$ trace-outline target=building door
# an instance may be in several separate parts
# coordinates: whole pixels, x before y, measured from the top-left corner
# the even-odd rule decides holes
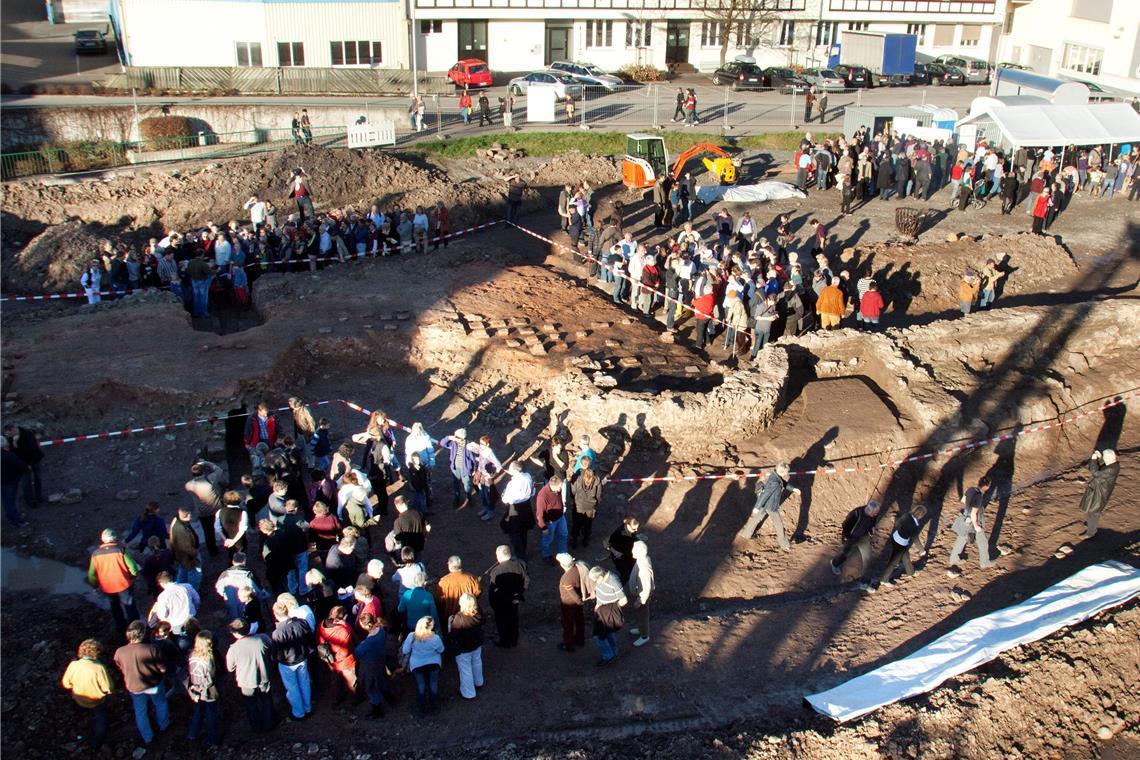
[[[460,60],[472,58],[488,61],[487,40],[487,21],[471,21],[459,20],[458,25],[458,56]]]
[[[668,21],[666,37],[666,64],[688,63],[689,51],[689,39],[690,21]]]
[[[568,24],[548,22],[546,29],[545,52],[544,64],[548,65],[556,61],[570,60],[572,47],[571,42],[572,26]]]

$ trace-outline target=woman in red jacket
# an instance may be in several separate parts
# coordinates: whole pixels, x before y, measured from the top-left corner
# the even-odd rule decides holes
[[[711,271],[701,276],[700,290],[698,294],[693,297],[692,304],[696,325],[696,339],[698,348],[703,349],[708,341],[708,327],[716,305],[716,294],[715,289],[709,281],[712,277]]]
[[[1045,219],[1052,201],[1050,187],[1044,187],[1040,195],[1036,198],[1033,208],[1032,232],[1039,235],[1043,235],[1043,228]]]
[[[356,683],[356,663],[354,652],[356,642],[354,632],[347,620],[347,615],[344,607],[339,605],[331,609],[328,617],[318,625],[317,642],[321,650],[317,653],[333,672],[334,678],[333,690],[338,694],[335,701],[338,705],[349,695],[355,693]]]
[[[877,330],[884,305],[884,300],[879,292],[877,283],[872,281],[860,300],[859,307],[860,322],[865,323],[871,331]]]
[[[437,250],[442,242],[444,248],[447,247],[449,237],[452,231],[450,220],[449,210],[441,199],[437,203],[433,215],[433,250]]]

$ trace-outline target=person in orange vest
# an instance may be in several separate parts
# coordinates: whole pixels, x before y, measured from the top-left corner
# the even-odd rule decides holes
[[[830,283],[820,293],[816,306],[816,311],[819,316],[820,326],[824,329],[833,329],[838,327],[845,311],[845,303],[843,295],[837,284],[838,278],[833,276]]]
[[[106,596],[117,628],[120,632],[125,631],[128,623],[138,619],[139,615],[133,597],[132,588],[135,578],[138,574],[138,566],[119,541],[116,531],[106,528],[101,535],[101,545],[92,553],[87,577],[88,583]]]

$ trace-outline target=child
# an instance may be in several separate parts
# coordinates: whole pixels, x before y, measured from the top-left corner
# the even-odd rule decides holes
[[[115,689],[106,666],[101,660],[102,654],[102,645],[96,639],[87,639],[80,644],[77,654],[78,658],[69,664],[62,678],[62,686],[71,692],[74,700],[82,708],[92,710],[92,731],[90,739],[91,748],[96,751],[103,745],[107,734],[107,711],[105,700]]]

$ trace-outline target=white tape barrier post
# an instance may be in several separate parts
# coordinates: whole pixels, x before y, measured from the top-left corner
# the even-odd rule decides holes
[[[1140,595],[1140,569],[1115,560],[1090,566],[1018,604],[972,620],[908,656],[850,680],[832,689],[804,697],[816,711],[840,722],[850,721],[891,703],[930,691],[945,681],[992,660],[1005,651],[1043,638],[1064,627],[1078,623],[1106,609],[1121,605]]]

